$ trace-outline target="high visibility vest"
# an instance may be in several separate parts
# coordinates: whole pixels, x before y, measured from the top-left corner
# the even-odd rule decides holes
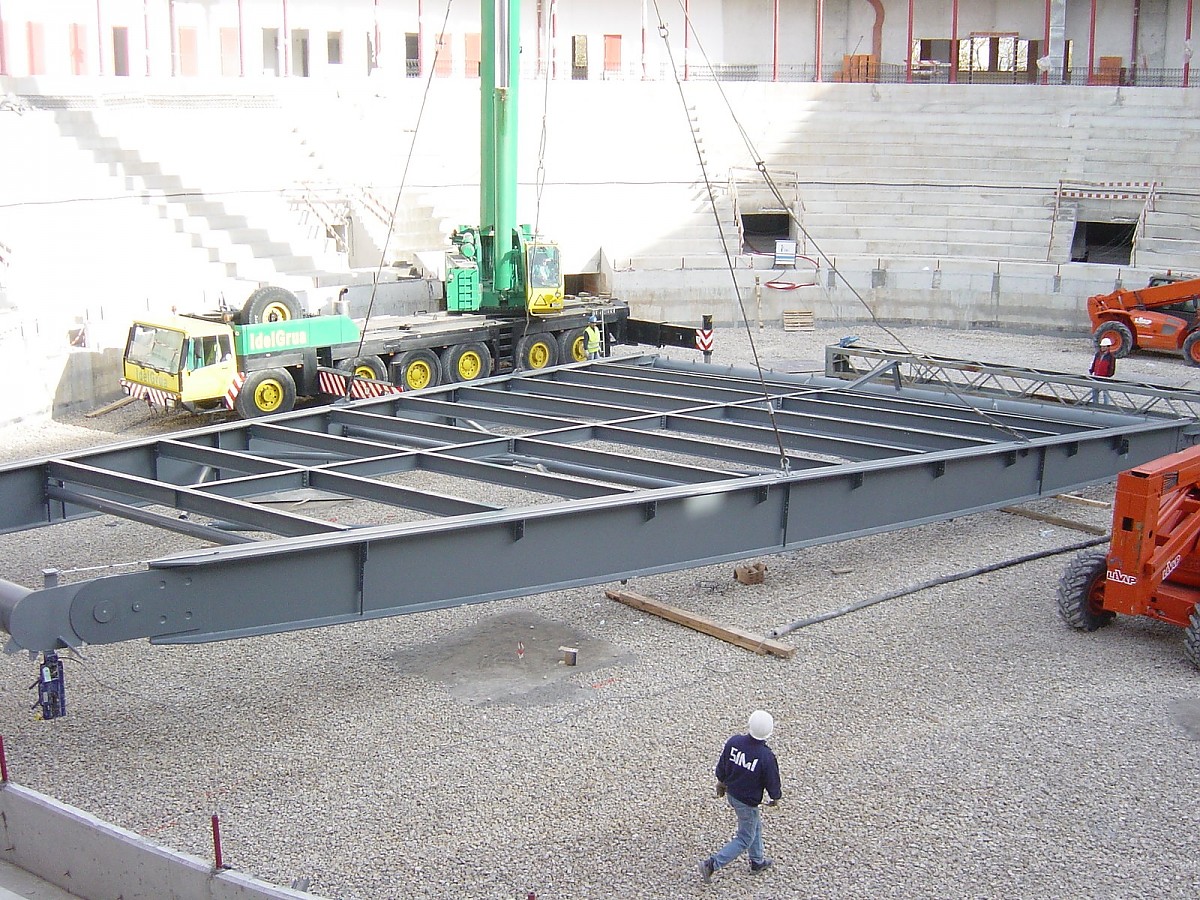
[[[588,354],[600,352],[601,333],[598,326],[594,324],[589,324],[585,330],[585,349]]]

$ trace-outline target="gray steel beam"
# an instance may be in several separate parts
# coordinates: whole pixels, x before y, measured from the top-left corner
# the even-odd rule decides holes
[[[46,589],[5,601],[0,616],[18,646],[29,649],[145,638],[164,643],[200,642],[348,622],[602,582],[791,549],[943,519],[1072,489],[1176,449],[1180,424],[1151,423],[1138,428],[1095,432],[1077,440],[1047,439],[986,455],[961,450],[790,475],[766,475],[695,487],[680,487],[411,525],[358,529],[345,533],[208,550],[152,561],[150,570]],[[583,546],[604,547],[603,553],[581,553]]]

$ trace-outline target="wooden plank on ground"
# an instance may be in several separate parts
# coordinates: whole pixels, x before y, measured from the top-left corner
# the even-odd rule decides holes
[[[86,413],[84,417],[91,418],[101,416],[135,402],[136,398],[132,396],[126,396],[99,409]]]
[[[1006,507],[1002,510],[1007,513],[1032,519],[1054,525],[1096,535],[1109,535],[1109,528],[1105,526],[1098,526],[1077,522],[1069,519],[1016,507]]]
[[[606,596],[616,601],[721,639],[762,655],[768,654],[789,659],[795,655],[795,649],[779,641],[733,626],[724,625],[704,616],[662,603],[651,598],[633,592],[608,590]]]
[[[1111,508],[1112,504],[1107,501],[1088,498],[1072,493],[1056,494],[1056,499],[1081,505],[1102,508]]]

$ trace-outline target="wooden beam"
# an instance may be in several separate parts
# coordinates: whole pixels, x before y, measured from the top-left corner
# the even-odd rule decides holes
[[[1036,512],[1018,507],[1006,507],[1001,510],[1007,513],[1032,519],[1054,525],[1096,535],[1109,535],[1109,528],[1105,526],[1097,526],[1078,522],[1068,519],[1048,514]]]
[[[648,612],[663,618],[726,641],[761,655],[772,655],[788,659],[794,657],[795,649],[779,641],[732,626],[724,625],[706,617],[663,603],[633,592],[607,590],[606,596],[631,607]]]
[[[1102,508],[1111,508],[1111,502],[1086,498],[1076,494],[1070,493],[1056,495],[1056,499],[1081,505]]]
[[[93,418],[104,415],[135,402],[138,398],[131,396],[126,396],[104,406],[99,409],[86,413],[84,417]]]

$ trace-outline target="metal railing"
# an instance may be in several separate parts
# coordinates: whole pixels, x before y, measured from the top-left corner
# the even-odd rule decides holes
[[[875,373],[874,383],[901,386],[925,385],[952,389],[956,393],[1007,399],[1034,399],[1090,408],[1111,408],[1115,411],[1160,417],[1200,419],[1200,392],[1191,390],[1106,378],[918,354],[854,344],[846,346],[836,344],[825,347],[825,375],[853,381]]]

